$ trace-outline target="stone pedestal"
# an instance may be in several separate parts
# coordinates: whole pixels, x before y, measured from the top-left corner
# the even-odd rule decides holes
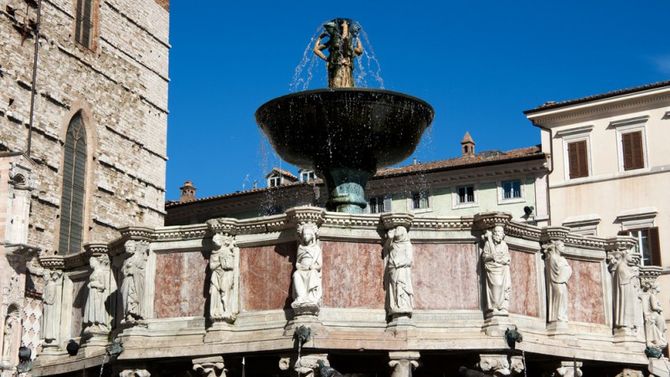
[[[659,359],[650,359],[649,361],[648,370],[651,375],[658,377],[670,377],[670,361],[666,358],[661,358]]]
[[[507,314],[494,314],[490,312],[485,319],[483,329],[486,335],[495,337],[504,336],[505,332],[509,329],[515,329],[517,326],[513,325]]]
[[[395,351],[393,352],[389,352],[389,366],[392,368],[391,373],[391,377],[412,377],[412,371],[419,366],[420,353],[413,351]]]

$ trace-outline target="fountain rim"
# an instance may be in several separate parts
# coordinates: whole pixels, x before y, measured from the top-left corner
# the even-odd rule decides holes
[[[322,93],[345,92],[379,93],[404,98],[421,104],[429,110],[430,114],[430,118],[427,124],[431,124],[435,115],[434,107],[424,100],[414,96],[399,92],[385,89],[367,88],[355,88],[324,88],[307,90],[284,95],[271,99],[259,106],[255,113],[255,118],[259,121],[259,112],[264,108],[276,102],[284,101],[291,98],[301,97],[306,95]]]

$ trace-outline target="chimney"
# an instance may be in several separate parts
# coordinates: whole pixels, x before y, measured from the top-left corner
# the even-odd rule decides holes
[[[193,185],[191,181],[186,181],[180,189],[181,191],[181,195],[179,201],[181,203],[191,202],[196,200],[196,196],[195,195],[196,191],[196,187],[194,186]]]
[[[468,131],[466,132],[463,138],[460,143],[461,143],[462,147],[462,156],[465,157],[474,157],[475,155],[475,143]]]

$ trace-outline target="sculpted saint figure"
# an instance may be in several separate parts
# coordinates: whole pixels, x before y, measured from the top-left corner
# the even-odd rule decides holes
[[[386,289],[386,305],[387,315],[391,316],[397,314],[411,314],[413,310],[413,290],[411,278],[411,269],[413,262],[413,247],[409,238],[407,229],[403,226],[398,226],[387,231],[386,240],[383,255],[385,269],[384,282],[384,286]]]
[[[5,320],[5,325],[3,335],[2,362],[3,361],[6,363],[12,363],[12,342],[17,326],[18,321],[16,316],[12,315],[8,315]]]
[[[360,26],[357,24],[352,24],[352,20],[339,18],[323,24],[326,32],[320,35],[314,46],[313,51],[317,56],[327,62],[329,88],[341,88],[354,87],[353,68],[354,70],[354,57],[362,55],[363,49],[359,36]],[[327,48],[330,54],[327,56],[322,52]],[[327,41],[323,42],[324,37],[330,37]]]
[[[299,244],[296,257],[296,270],[293,274],[293,296],[294,300],[292,304],[293,309],[305,306],[310,307],[318,307],[320,303],[322,295],[322,282],[321,277],[322,255],[321,247],[317,237],[318,235],[318,227],[312,223],[306,223],[298,225],[298,230]]]
[[[635,330],[638,326],[638,321],[639,317],[637,311],[639,307],[639,269],[634,258],[632,250],[617,250],[610,253],[608,257],[609,261],[609,268],[612,274],[612,279],[614,295],[614,328],[627,328]]]
[[[568,290],[567,283],[573,272],[565,257],[561,256],[565,249],[565,244],[561,241],[555,241],[547,247],[545,256],[548,286],[548,322],[564,322],[568,321]]]
[[[108,259],[104,256],[99,257],[91,257],[88,262],[93,270],[89,278],[88,284],[89,292],[87,300],[85,305],[83,317],[83,323],[85,327],[85,331],[91,332],[100,331],[109,331],[109,317],[106,306],[106,302],[109,295],[108,283],[109,281],[109,266]]]
[[[46,273],[45,277],[47,280],[43,294],[43,302],[42,335],[46,343],[51,343],[58,339],[60,320],[60,296],[62,281],[61,279],[62,275],[61,271],[54,270]]]
[[[663,350],[668,344],[666,333],[666,325],[662,307],[657,295],[660,291],[658,283],[654,282],[647,290],[647,294],[642,295],[643,301],[644,327],[648,346]]]
[[[210,318],[213,320],[219,320],[234,321],[235,317],[232,306],[235,281],[235,274],[236,256],[239,250],[234,244],[233,237],[218,233],[213,236],[212,241],[214,245],[209,261],[209,265],[211,273],[210,286]]]
[[[510,266],[511,260],[507,244],[504,240],[505,235],[503,226],[495,226],[492,232],[487,230],[484,235],[484,245],[481,257],[486,276],[487,300],[487,310],[494,314],[508,314],[509,301],[511,290],[511,283]]]
[[[121,322],[134,322],[135,320],[144,318],[144,286],[146,262],[148,258],[148,248],[134,240],[130,240],[125,243],[126,253],[131,254],[124,262],[122,268],[122,272],[124,276],[121,288],[122,300],[123,300],[124,318]]]

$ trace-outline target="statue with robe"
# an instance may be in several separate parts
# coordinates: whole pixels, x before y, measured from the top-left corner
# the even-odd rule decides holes
[[[2,361],[6,363],[11,363],[12,361],[13,342],[16,332],[18,328],[18,317],[14,315],[10,314],[5,319],[3,335]]]
[[[121,293],[122,297],[124,318],[121,322],[132,322],[145,317],[144,309],[145,305],[144,300],[145,270],[148,257],[148,246],[134,240],[129,240],[124,244],[126,253],[130,255],[124,260],[122,268],[123,280],[121,287]]]
[[[563,241],[554,241],[546,247],[545,260],[545,264],[548,287],[548,322],[568,322],[568,288],[567,283],[571,276],[573,271],[566,258],[562,256],[565,246]]]
[[[633,255],[634,250],[619,249],[611,252],[608,257],[609,261],[609,269],[612,275],[614,311],[613,315],[614,323],[614,328],[626,328],[635,331],[639,323],[639,316],[637,312],[640,306],[639,293],[640,284],[639,279],[639,269]]]
[[[44,288],[43,295],[42,337],[47,344],[53,343],[59,338],[60,318],[60,297],[62,282],[62,272],[57,270],[47,271],[45,274],[46,283]]]
[[[89,290],[88,297],[84,309],[83,318],[84,332],[105,332],[109,331],[109,325],[110,317],[106,305],[108,297],[110,293],[109,284],[110,279],[109,270],[109,261],[105,255],[97,257],[93,256],[89,259],[89,263],[92,269],[87,286]]]
[[[330,21],[324,24],[325,32],[318,37],[312,52],[327,63],[328,77],[329,88],[349,88],[355,86],[353,74],[355,57],[360,56],[363,52],[363,48],[359,36],[360,26],[348,19],[342,19],[338,18]],[[330,54],[327,56],[322,52],[327,49]],[[322,40],[328,36],[327,42]]]
[[[322,260],[322,252],[320,244],[318,240],[318,226],[310,222],[298,225],[298,235],[299,243],[297,251],[295,264],[296,270],[293,274],[293,301],[291,305],[294,309],[309,308],[308,310],[315,310],[319,307],[322,296],[322,278],[321,274]]]
[[[493,315],[506,315],[508,311],[511,288],[511,276],[510,269],[511,259],[507,244],[504,240],[505,235],[503,227],[499,225],[494,227],[492,232],[487,230],[484,235],[484,245],[481,257],[484,269],[486,280],[487,311],[493,313]]]
[[[648,347],[652,347],[662,351],[668,344],[666,332],[667,330],[663,309],[657,295],[660,291],[659,286],[657,282],[654,282],[645,288],[645,294],[642,295],[642,304],[644,320],[644,325],[646,341]]]
[[[398,226],[387,231],[383,254],[383,260],[385,268],[384,279],[384,286],[386,290],[386,307],[387,315],[391,317],[395,315],[402,314],[411,315],[413,308],[413,289],[411,277],[411,270],[413,262],[413,248],[408,233],[407,228],[403,226]]]
[[[209,294],[210,292],[210,318],[215,321],[219,320],[223,320],[231,322],[235,320],[235,314],[233,308],[235,277],[236,256],[240,250],[234,245],[234,237],[218,233],[213,236],[212,241],[214,247],[211,254],[209,262],[209,266],[211,273]]]

